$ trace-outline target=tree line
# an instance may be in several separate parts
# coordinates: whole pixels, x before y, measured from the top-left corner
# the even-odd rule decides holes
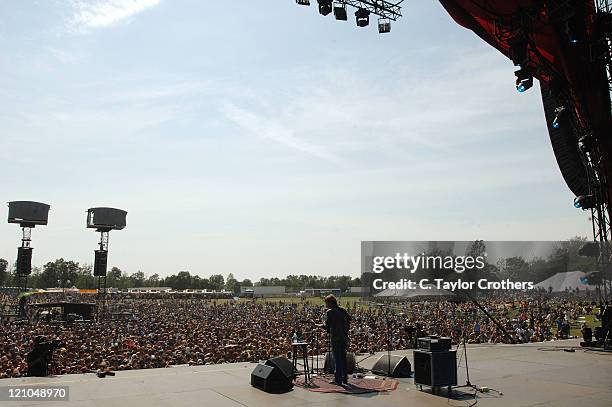
[[[231,272],[225,278],[220,274],[203,277],[184,271],[165,277],[155,274],[147,276],[141,271],[129,274],[117,267],[112,267],[107,274],[107,286],[122,289],[141,287],[167,287],[177,290],[191,289],[226,290],[237,293],[242,287],[261,286],[285,286],[288,291],[302,290],[307,288],[322,289],[338,288],[344,291],[350,287],[365,285],[371,286],[371,281],[375,276],[366,272],[360,279],[344,275],[338,276],[292,275],[286,277],[261,278],[253,283],[250,279],[237,280]],[[512,257],[501,259],[495,264],[487,264],[483,270],[467,271],[463,274],[451,273],[447,270],[434,268],[419,271],[419,278],[443,278],[450,280],[460,278],[466,281],[475,281],[481,278],[492,280],[510,279],[539,282],[557,273],[576,270],[587,272],[597,270],[597,265],[593,258],[579,256],[579,250],[588,239],[580,237],[576,237],[567,241],[560,242],[546,258],[539,257],[527,260],[522,257]],[[32,288],[73,287],[84,289],[97,288],[97,280],[92,273],[92,266],[61,258],[46,264],[41,268],[34,267],[32,273],[28,278],[28,286]],[[0,286],[16,285],[13,277],[14,265],[9,271],[9,262],[0,258]],[[487,251],[484,241],[474,241],[467,250],[466,254],[474,257],[481,256]],[[383,273],[382,277],[391,280],[398,277],[398,270],[388,270]],[[445,256],[453,254],[436,249],[426,254]],[[415,276],[407,274],[401,277],[410,278]],[[387,271],[393,275],[386,276]]]
[[[298,290],[308,288],[322,289],[331,288],[340,288],[345,290],[350,286],[360,286],[360,278],[353,278],[349,276],[335,276],[325,277],[321,276],[291,275],[284,278],[262,278],[254,283],[249,279],[237,280],[231,272],[225,277],[220,274],[215,274],[208,277],[193,275],[188,271],[182,271],[166,277],[161,277],[157,274],[147,275],[141,271],[129,274],[117,267],[112,267],[107,274],[106,286],[122,289],[141,287],[167,287],[177,290],[191,289],[224,290],[236,293],[240,292],[241,287],[264,286],[284,286],[289,290]],[[97,289],[97,278],[93,276],[91,264],[82,265],[77,262],[61,258],[45,264],[42,268],[33,267],[32,273],[28,276],[28,288],[67,288],[76,287],[80,289]],[[14,274],[14,268],[9,270],[7,261],[0,258],[0,286],[9,286],[16,285]]]

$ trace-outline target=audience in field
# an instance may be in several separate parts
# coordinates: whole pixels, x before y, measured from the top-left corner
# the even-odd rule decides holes
[[[29,320],[6,318],[0,324],[0,378],[24,376],[27,368],[26,356],[37,336],[61,340],[63,346],[55,352],[50,368],[52,374],[68,374],[90,372],[102,368],[118,370],[158,368],[184,364],[195,365],[258,361],[281,355],[287,356],[291,349],[291,337],[295,331],[310,344],[309,349],[316,354],[323,354],[327,348],[326,332],[320,330],[314,331],[315,323],[321,323],[323,308],[312,300],[305,299],[297,303],[279,301],[227,300],[187,298],[159,295],[136,295],[118,294],[107,299],[107,318],[99,322],[60,322],[38,317],[32,307],[28,307]],[[389,328],[389,345],[392,350],[412,348],[416,337],[425,334],[434,334],[451,337],[454,344],[461,342],[464,334],[468,343],[495,343],[508,342],[503,332],[472,302],[424,301],[380,305],[350,300],[346,307],[352,316],[349,351],[363,353],[387,350],[387,328]],[[578,316],[592,313],[591,305],[574,299],[524,297],[482,299],[481,304],[517,342],[539,342],[569,337],[571,323],[575,324]],[[63,294],[41,294],[30,297],[29,302],[47,302],[65,298]],[[14,298],[0,294],[0,310],[15,307],[19,302]],[[69,295],[69,301],[84,301],[83,295]]]

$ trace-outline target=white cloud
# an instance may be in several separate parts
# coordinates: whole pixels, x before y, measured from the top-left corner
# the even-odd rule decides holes
[[[68,51],[62,49],[50,47],[46,48],[54,58],[58,61],[63,64],[71,64],[75,63],[78,59],[74,54]]]
[[[257,115],[254,113],[238,107],[228,102],[222,109],[227,118],[238,125],[245,130],[255,135],[260,136],[278,143],[285,146],[319,158],[331,161],[341,161],[341,158],[321,146],[313,144],[296,137],[294,133],[277,122]]]
[[[74,12],[69,25],[78,32],[92,28],[98,28],[111,26],[121,21],[129,18],[159,4],[161,0],[96,0],[92,1],[84,0],[75,0],[73,3]]]

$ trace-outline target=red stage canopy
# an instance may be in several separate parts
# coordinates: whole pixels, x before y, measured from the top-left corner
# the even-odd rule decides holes
[[[574,116],[582,134],[594,134],[605,162],[600,170],[606,179],[612,180],[612,145],[610,134],[612,126],[609,86],[604,64],[600,62],[593,62],[592,47],[598,37],[595,6],[593,0],[560,1],[498,0],[439,0],[443,6],[457,23],[470,30],[508,57],[512,59],[512,45],[516,38],[529,38],[528,62],[520,67],[530,69],[534,77],[546,83],[547,87],[562,88],[564,93],[568,94],[573,106],[565,106],[574,111]],[[571,21],[571,27],[578,35],[579,41],[573,42],[568,39],[567,20]],[[514,79],[509,72],[509,81]],[[568,13],[567,3],[570,11],[569,18]]]

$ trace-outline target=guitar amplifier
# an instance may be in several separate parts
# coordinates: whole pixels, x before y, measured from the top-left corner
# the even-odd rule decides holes
[[[446,351],[451,349],[451,339],[448,337],[439,337],[432,335],[433,336],[418,338],[418,349],[426,351],[437,352],[442,351]]]
[[[418,385],[423,385],[433,387],[453,386],[457,384],[457,375],[456,354],[456,350],[446,351],[438,351],[434,352],[419,350],[414,350],[413,356],[414,360],[414,383]]]

